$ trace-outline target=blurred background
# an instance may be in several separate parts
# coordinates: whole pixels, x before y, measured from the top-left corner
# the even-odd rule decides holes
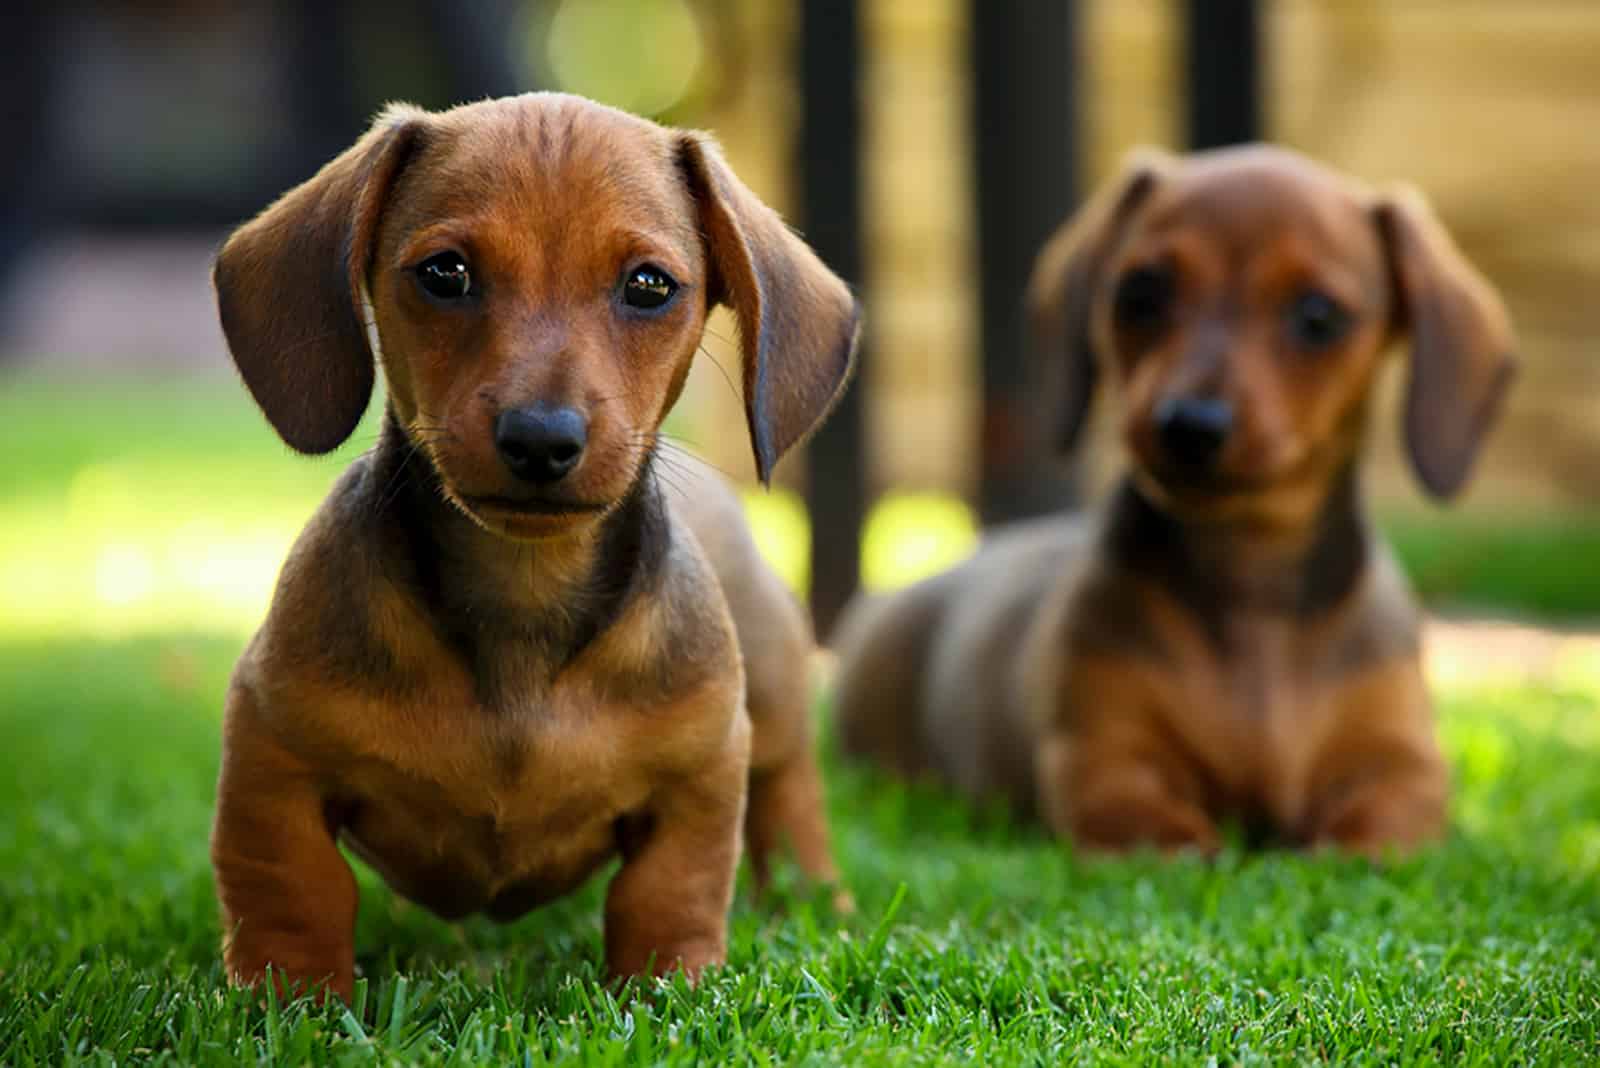
[[[1423,593],[1437,609],[1573,625],[1600,619],[1600,62],[1600,4],[1571,0],[488,0],[143,0],[14,4],[0,19],[7,143],[0,164],[0,433],[9,446],[0,492],[0,641],[181,632],[244,633],[258,622],[286,547],[351,454],[372,444],[373,416],[336,457],[294,458],[253,410],[227,359],[208,286],[209,259],[224,233],[349,144],[383,102],[403,98],[431,107],[530,89],[568,89],[660,120],[713,130],[742,178],[792,220],[867,300],[870,326],[863,372],[847,403],[804,456],[785,463],[776,492],[746,494],[763,547],[827,625],[854,586],[893,587],[952,562],[970,549],[983,524],[1092,498],[1117,459],[1101,431],[1072,470],[1028,453],[1020,433],[1026,346],[1020,328],[1020,290],[1041,241],[1134,144],[1180,148],[1267,137],[1378,183],[1405,179],[1424,188],[1466,252],[1504,291],[1523,336],[1524,372],[1464,502],[1447,512],[1424,502],[1399,452],[1392,377],[1368,472],[1383,520]],[[735,389],[716,366],[699,366],[673,427],[714,465],[747,482],[753,473]],[[723,368],[736,357],[713,341]]]

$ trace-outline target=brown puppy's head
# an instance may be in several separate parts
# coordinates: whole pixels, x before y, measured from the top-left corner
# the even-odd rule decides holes
[[[1293,502],[1310,502],[1357,450],[1373,381],[1392,337],[1408,332],[1412,351],[1405,420],[1409,450],[1420,479],[1431,494],[1448,498],[1462,485],[1513,372],[1513,341],[1506,311],[1491,287],[1466,263],[1417,194],[1377,195],[1287,150],[1256,146],[1198,154],[1183,160],[1148,151],[1134,154],[1122,174],[1054,237],[1039,258],[1028,298],[1063,448],[1072,445],[1082,424],[1098,372],[1114,376],[1124,401],[1120,429],[1142,487],[1168,506],[1197,517],[1302,511]]]
[[[369,398],[379,358],[396,421],[434,467],[449,498],[486,528],[514,537],[546,537],[602,514],[626,496],[646,465],[660,422],[678,397],[712,305],[727,304],[739,320],[749,432],[761,478],[822,419],[849,379],[858,329],[858,308],[846,286],[732,175],[712,141],[563,94],[531,94],[433,113],[391,106],[358,143],[231,236],[219,255],[214,274],[224,332],[244,381],[283,440],[304,453],[328,452],[350,436]]]

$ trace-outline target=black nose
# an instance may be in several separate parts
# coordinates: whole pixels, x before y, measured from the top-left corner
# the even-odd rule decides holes
[[[1155,415],[1156,425],[1162,449],[1173,462],[1188,468],[1201,469],[1211,467],[1232,429],[1233,413],[1231,405],[1224,400],[1195,398],[1168,398],[1158,405]]]
[[[495,446],[507,468],[520,480],[542,485],[557,482],[578,465],[586,443],[586,421],[583,415],[570,407],[551,408],[539,407],[506,410],[498,416],[494,429]]]

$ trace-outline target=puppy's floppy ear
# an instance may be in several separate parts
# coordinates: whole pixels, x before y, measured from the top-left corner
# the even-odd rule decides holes
[[[399,105],[387,109],[360,140],[228,238],[212,270],[221,322],[231,354],[251,394],[282,439],[299,452],[318,454],[334,449],[353,432],[369,400],[374,381],[373,355],[367,339],[363,293],[379,219],[390,187],[416,145],[426,115],[421,110]]]
[[[1452,497],[1462,486],[1516,371],[1515,340],[1506,307],[1489,282],[1468,263],[1418,192],[1404,188],[1380,200],[1373,209],[1389,262],[1395,293],[1395,324],[1410,333],[1411,365],[1405,401],[1404,423],[1407,443],[1416,472],[1427,491],[1439,499]]]
[[[822,421],[846,387],[854,366],[860,327],[859,306],[848,288],[782,220],[734,176],[710,137],[693,132],[681,134],[679,156],[698,207],[710,258],[710,300],[729,306],[738,320],[743,366],[743,389],[749,430],[760,480],[767,483],[778,460]]]
[[[1101,189],[1052,236],[1037,258],[1028,290],[1027,304],[1039,385],[1048,423],[1049,441],[1063,453],[1072,449],[1083,426],[1098,372],[1091,330],[1093,303],[1105,266],[1136,210],[1174,166],[1174,157],[1157,149],[1139,148],[1128,155],[1117,178]]]

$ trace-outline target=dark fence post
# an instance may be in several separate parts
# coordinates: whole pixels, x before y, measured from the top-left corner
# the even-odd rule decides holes
[[[1254,141],[1261,138],[1260,77],[1261,73],[1260,8],[1258,0],[1186,0],[1185,51],[1187,90],[1187,133],[1191,148],[1202,149]]]
[[[805,236],[826,263],[859,291],[864,278],[861,245],[861,143],[859,6],[856,0],[806,0],[801,4],[800,63],[803,104],[797,148],[802,195],[798,221]],[[843,606],[859,585],[861,533],[865,517],[867,455],[860,369],[868,357],[863,344],[856,380],[808,446],[807,501],[811,526],[811,610],[819,636],[826,640]]]
[[[981,415],[979,511],[985,525],[1057,509],[1072,499],[1070,480],[1062,466],[1040,453],[1038,436],[1034,434],[1037,400],[1030,389],[1030,345],[1025,326],[1023,298],[1032,263],[1043,242],[1075,206],[1078,168],[1076,65],[1078,26],[1075,0],[974,0],[970,3],[973,122],[981,323],[983,408]]]

